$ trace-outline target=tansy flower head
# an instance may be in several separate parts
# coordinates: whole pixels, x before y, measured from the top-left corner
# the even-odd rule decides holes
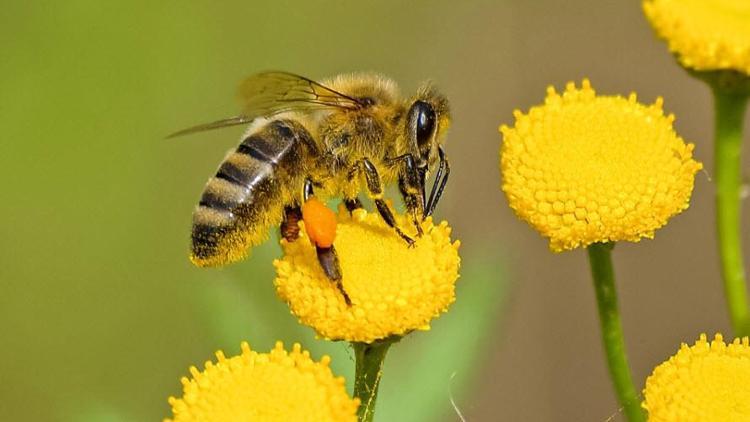
[[[750,346],[747,337],[736,339],[730,344],[725,344],[721,335],[717,334],[712,342],[707,342],[706,334],[702,334],[694,346],[690,347],[683,343],[678,352],[656,368],[646,381],[643,406],[649,412],[649,422],[670,421],[750,421]]]
[[[552,251],[562,251],[599,242],[627,240],[637,241],[644,237],[653,237],[654,231],[665,224],[669,218],[687,208],[694,181],[694,174],[703,167],[692,158],[693,145],[684,143],[671,127],[675,116],[663,114],[661,97],[652,106],[639,104],[634,93],[628,99],[618,96],[597,96],[587,79],[579,90],[570,82],[562,96],[549,86],[544,105],[533,107],[526,115],[516,109],[514,127],[500,126],[503,137],[500,162],[503,179],[502,188],[514,212],[549,240]]]
[[[430,320],[446,310],[455,299],[454,289],[460,261],[457,250],[460,242],[450,240],[451,230],[445,222],[435,226],[430,217],[421,224],[425,235],[415,238],[416,242],[412,248],[382,221],[380,215],[369,213],[362,209],[355,210],[351,216],[343,208],[339,211],[335,245],[343,277],[342,284],[352,303],[348,306],[337,286],[326,277],[318,261],[315,250],[304,231],[300,231],[301,238],[291,243],[282,240],[283,258],[274,262],[277,273],[275,283],[279,296],[289,304],[291,311],[302,323],[313,327],[320,336],[332,340],[345,340],[369,343],[379,339],[401,335],[416,329],[428,329]],[[396,216],[400,227],[407,229],[413,225],[402,216]]]
[[[183,397],[179,399],[170,396],[169,402],[172,407],[174,418],[164,420],[177,422],[200,421],[355,421],[359,400],[350,398],[346,392],[344,379],[334,377],[329,367],[330,357],[324,356],[319,363],[312,360],[308,352],[302,350],[298,343],[288,353],[279,341],[270,353],[258,353],[251,350],[247,343],[241,343],[242,354],[227,359],[221,351],[217,352],[217,363],[206,362],[204,371],[200,371],[195,367],[190,368],[192,378],[182,377]]]
[[[719,70],[734,70],[750,76],[750,2],[746,0],[644,0],[643,7],[646,15],[658,36],[666,40],[670,49],[684,67],[700,71]]]

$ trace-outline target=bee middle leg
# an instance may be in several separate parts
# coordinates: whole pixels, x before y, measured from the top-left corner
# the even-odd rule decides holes
[[[351,301],[348,295],[343,288],[342,279],[342,274],[337,254],[334,245],[327,247],[322,247],[315,244],[318,261],[327,278],[336,284],[336,286],[343,296],[347,305],[351,305]],[[312,182],[310,179],[306,179],[303,193],[303,197],[305,201],[314,196],[314,187]]]
[[[392,227],[403,240],[407,242],[409,246],[413,246],[415,242],[412,238],[405,234],[398,226],[395,217],[385,201],[382,199],[383,193],[382,183],[376,168],[369,159],[365,158],[362,161],[363,165],[362,168],[364,172],[367,188],[370,195],[374,200],[377,210],[388,226]]]

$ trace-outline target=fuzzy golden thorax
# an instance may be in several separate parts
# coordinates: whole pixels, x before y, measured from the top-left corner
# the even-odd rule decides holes
[[[355,110],[337,109],[333,111],[322,121],[318,130],[323,149],[335,156],[338,163],[345,166],[349,166],[364,158],[368,158],[380,169],[385,170],[384,162],[386,158],[398,155],[401,149],[395,142],[397,139],[396,128],[404,112],[404,105],[396,85],[392,80],[376,74],[354,74],[350,75],[341,75],[323,84],[339,92],[369,104],[366,108]]]
[[[402,97],[396,83],[392,80],[382,75],[368,73],[340,75],[322,83],[335,90],[369,104],[366,108],[355,110],[335,110],[322,120],[318,132],[323,148],[335,155],[340,163],[350,165],[363,158],[368,158],[380,169],[385,180],[392,180],[396,177],[395,164],[388,160],[411,153],[422,165],[435,163],[437,156],[437,147],[442,144],[450,119],[447,98],[435,90],[431,83],[423,85],[414,96],[407,98]],[[410,110],[418,100],[430,104],[435,111],[437,118],[435,133],[429,141],[419,145],[414,136],[414,122],[410,120]]]

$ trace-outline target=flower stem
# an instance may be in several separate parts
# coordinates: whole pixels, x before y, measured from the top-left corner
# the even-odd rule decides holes
[[[715,105],[715,176],[717,189],[716,194],[716,220],[724,288],[733,329],[736,336],[748,336],[749,331],[747,291],[741,245],[740,232],[741,180],[741,153],[743,124],[748,97],[746,93],[724,88],[716,84],[712,86]]]
[[[360,406],[358,410],[358,420],[361,422],[369,422],[373,420],[376,401],[379,386],[382,375],[382,366],[387,352],[389,348],[397,339],[385,339],[371,343],[353,342],[351,343],[355,353],[355,382],[353,396],[360,399]]]
[[[608,366],[618,399],[628,420],[632,422],[645,422],[645,415],[640,406],[639,396],[633,384],[627,360],[623,335],[618,308],[613,267],[611,257],[611,251],[614,246],[614,243],[595,243],[588,247],[589,259],[598,306],[602,339],[606,354]]]

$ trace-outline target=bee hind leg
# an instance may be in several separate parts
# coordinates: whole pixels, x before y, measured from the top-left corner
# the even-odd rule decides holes
[[[341,293],[347,305],[351,305],[351,301],[348,295],[343,288],[342,279],[342,274],[337,254],[334,245],[327,247],[322,247],[315,244],[318,262],[329,280],[335,283],[337,288]],[[304,200],[306,201],[314,196],[314,188],[313,183],[310,179],[306,179],[304,187],[303,196]],[[302,216],[300,211],[299,217],[301,220]]]
[[[326,248],[324,247],[316,246],[316,251],[319,262],[328,279],[335,283],[337,288],[342,294],[347,305],[351,305],[351,300],[343,287],[340,266],[337,254],[333,245]]]

